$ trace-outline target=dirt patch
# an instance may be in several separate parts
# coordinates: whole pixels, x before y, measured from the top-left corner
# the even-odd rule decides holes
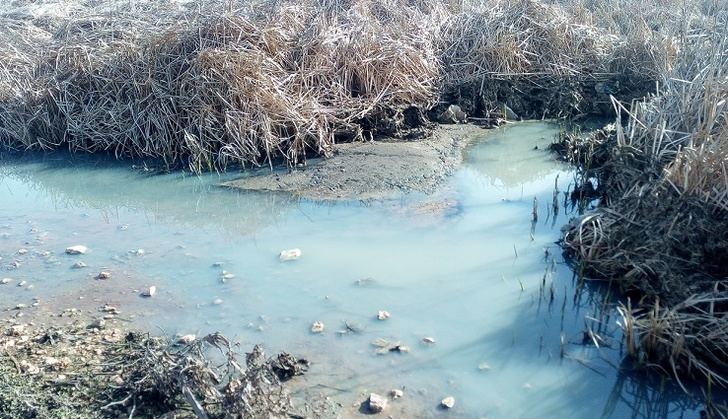
[[[311,163],[307,166],[291,170],[286,173],[277,172],[246,177],[225,183],[224,186],[247,190],[288,192],[304,198],[322,200],[369,200],[392,199],[412,192],[433,193],[462,161],[462,151],[469,140],[485,133],[481,128],[472,125],[440,126],[431,136],[423,140],[409,141],[390,139],[340,144],[336,146],[332,157]]]
[[[231,417],[264,418],[289,416],[295,409],[282,383],[304,373],[308,362],[284,353],[267,358],[259,345],[244,355],[236,352],[240,348],[217,332],[199,338],[189,334],[172,340],[150,336],[146,333],[109,327],[101,319],[90,323],[79,318],[62,326],[44,326],[7,319],[7,325],[0,325],[0,388],[0,418],[35,417],[47,418],[146,417],[181,418],[226,418]]]

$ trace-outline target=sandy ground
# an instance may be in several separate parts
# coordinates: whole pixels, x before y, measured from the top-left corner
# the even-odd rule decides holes
[[[439,126],[429,138],[413,141],[389,139],[365,142],[338,144],[332,157],[311,162],[307,166],[284,173],[271,173],[245,177],[225,183],[224,186],[247,190],[288,192],[303,198],[321,200],[370,200],[393,199],[410,192],[433,193],[462,162],[462,150],[469,140],[484,133],[484,129],[471,125]]]

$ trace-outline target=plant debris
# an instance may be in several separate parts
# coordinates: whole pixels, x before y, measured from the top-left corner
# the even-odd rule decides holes
[[[0,417],[5,418],[33,417],[52,418],[74,417],[79,418],[112,417],[156,417],[170,412],[185,413],[190,417],[225,418],[256,418],[287,417],[292,411],[291,399],[281,383],[303,373],[309,363],[284,353],[266,359],[261,346],[256,346],[243,357],[234,351],[236,347],[218,332],[203,337],[176,342],[136,332],[108,329],[87,328],[78,323],[64,327],[35,328],[28,325],[14,325],[3,329],[0,344]]]

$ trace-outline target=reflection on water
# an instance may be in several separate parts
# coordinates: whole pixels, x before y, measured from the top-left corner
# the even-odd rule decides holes
[[[114,164],[72,160],[6,160],[0,163],[0,257],[6,274],[35,288],[4,286],[0,309],[37,298],[58,310],[82,303],[91,310],[108,302],[120,308],[133,324],[174,333],[201,333],[220,330],[247,345],[263,341],[269,350],[285,349],[314,362],[310,372],[299,381],[300,390],[330,396],[342,404],[342,417],[355,416],[364,394],[405,387],[405,398],[392,403],[392,413],[406,405],[405,416],[438,417],[446,413],[436,407],[445,396],[455,396],[456,406],[447,416],[500,418],[561,417],[631,417],[636,395],[627,393],[620,367],[620,337],[609,307],[581,292],[575,297],[572,273],[554,243],[567,216],[547,212],[557,174],[561,190],[565,190],[571,174],[543,149],[558,128],[545,123],[523,123],[486,135],[468,151],[467,162],[441,194],[370,205],[355,203],[322,204],[274,194],[250,194],[214,187],[224,179],[217,175],[191,177],[180,174],[145,177]],[[376,354],[376,338],[409,346],[409,353]],[[280,263],[276,256],[281,249],[300,247],[304,256],[296,262]],[[612,343],[597,348],[582,338],[588,326]],[[81,258],[64,255],[65,246],[84,244],[92,250]],[[683,405],[671,397],[664,408],[695,415],[695,405]],[[152,299],[138,298],[138,289],[156,284],[159,294]],[[541,218],[531,230],[532,198],[539,198]],[[92,278],[101,268],[111,271],[112,279],[100,282]],[[316,335],[309,333],[313,321],[323,321],[326,331]],[[386,322],[375,319],[379,309],[392,313]],[[70,269],[79,258],[90,266],[85,269]],[[223,283],[222,269],[235,276]],[[435,344],[422,343],[424,337],[435,338]]]
[[[18,200],[35,200],[39,194],[56,208],[96,209],[113,218],[116,212],[128,209],[138,210],[142,216],[180,226],[218,228],[223,231],[242,234],[251,233],[273,222],[296,205],[296,198],[286,194],[248,192],[232,193],[216,186],[233,175],[215,175],[197,176],[181,173],[154,175],[145,175],[138,171],[130,171],[130,165],[115,163],[84,156],[53,155],[29,157],[6,161],[0,168],[0,188],[5,189],[7,199]]]
[[[509,188],[518,187],[525,183],[537,181],[553,173],[554,169],[553,155],[543,152],[533,152],[540,150],[546,150],[553,141],[553,130],[544,130],[543,124],[531,123],[505,127],[494,132],[489,138],[488,142],[475,147],[468,153],[467,159],[468,167],[479,172],[484,180],[498,186]],[[518,141],[513,141],[514,136],[518,136]]]

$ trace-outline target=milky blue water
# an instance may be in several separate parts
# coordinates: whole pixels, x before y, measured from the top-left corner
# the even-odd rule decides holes
[[[466,150],[465,164],[435,196],[410,196],[397,201],[324,203],[297,199],[285,194],[240,192],[216,186],[234,174],[196,176],[180,173],[151,176],[130,169],[130,164],[56,154],[18,158],[4,157],[0,164],[0,275],[15,281],[0,287],[0,310],[39,299],[38,316],[77,307],[97,316],[97,308],[108,302],[123,311],[117,323],[169,334],[221,331],[248,347],[261,341],[268,351],[286,350],[313,362],[309,373],[292,385],[300,392],[325,395],[342,404],[341,417],[354,417],[369,391],[385,394],[392,388],[405,388],[405,397],[390,404],[397,417],[572,418],[697,417],[691,401],[621,370],[620,339],[611,302],[604,304],[604,293],[589,285],[576,292],[573,274],[556,244],[560,228],[568,219],[561,193],[556,217],[552,209],[554,186],[566,191],[574,176],[545,149],[560,127],[536,121],[485,132]],[[410,352],[378,354],[372,342],[378,338],[408,346]],[[587,326],[601,334],[611,347],[583,343],[583,332]],[[277,253],[287,248],[301,248],[302,259],[281,264]],[[78,243],[90,248],[88,255],[66,256],[63,249]],[[454,396],[456,407],[447,412],[436,407],[445,396]],[[154,284],[159,293],[149,300],[139,296],[140,291]],[[309,332],[314,320],[325,323],[321,335]],[[93,279],[102,269],[113,274],[107,281]],[[531,225],[534,196],[537,200],[538,221]],[[375,319],[381,309],[392,314],[385,322]],[[83,269],[70,268],[78,260],[89,265]],[[222,282],[222,270],[235,276]],[[347,321],[357,333],[345,333]],[[422,343],[424,337],[434,338],[435,344]]]

